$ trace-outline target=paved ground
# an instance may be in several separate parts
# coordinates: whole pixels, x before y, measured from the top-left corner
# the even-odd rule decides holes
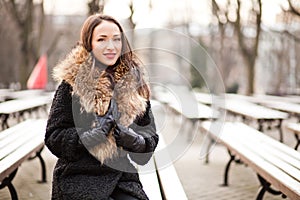
[[[174,163],[177,172],[189,199],[192,200],[247,200],[255,199],[259,184],[257,180],[256,175],[251,169],[240,164],[236,164],[232,165],[229,178],[230,187],[225,187],[219,186],[222,183],[224,167],[229,157],[225,148],[220,145],[216,145],[210,155],[210,160],[209,164],[205,164],[203,159],[200,156],[200,151],[203,146],[203,140],[204,136],[197,128],[195,138],[191,141],[187,139],[187,133],[189,128],[187,123],[180,118],[174,117],[166,110],[157,107],[154,111],[156,116],[158,129],[162,132],[167,143],[171,143],[175,136],[182,136],[182,144],[188,147],[186,150]],[[50,199],[51,185],[51,176],[56,159],[45,147],[43,154],[47,164],[47,169],[48,182],[43,185],[36,182],[40,179],[40,168],[39,161],[35,160],[24,162],[20,168],[13,182],[17,190],[20,199],[44,200]],[[293,146],[295,143],[292,133],[285,131],[284,139],[286,144]],[[11,199],[7,188],[0,190],[0,200]],[[276,200],[282,198],[266,194],[264,200]],[[277,132],[273,130],[266,133],[272,137],[278,138]],[[185,131],[181,129],[184,125]]]

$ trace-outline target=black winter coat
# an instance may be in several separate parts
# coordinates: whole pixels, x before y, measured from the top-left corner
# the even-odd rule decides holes
[[[94,116],[90,113],[88,113],[81,109],[79,99],[76,95],[72,95],[72,86],[66,82],[64,80],[59,86],[54,97],[49,116],[47,126],[45,137],[45,144],[54,155],[58,157],[53,176],[52,195],[52,199],[88,200],[103,199],[108,199],[115,187],[140,199],[148,199],[143,189],[135,168],[130,162],[127,156],[120,156],[108,162],[107,164],[102,164],[95,158],[91,155],[81,143],[78,135],[78,131],[84,131],[90,129]],[[146,164],[151,157],[158,143],[158,137],[155,126],[154,119],[152,114],[150,102],[148,102],[148,106],[144,115],[136,119],[131,128],[144,137],[146,142],[146,150],[147,154],[138,155],[129,153],[130,158],[138,164]],[[119,170],[109,166],[109,162],[113,162],[122,163],[127,170]]]

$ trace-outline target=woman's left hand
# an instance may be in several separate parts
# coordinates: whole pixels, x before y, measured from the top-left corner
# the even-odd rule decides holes
[[[115,128],[114,135],[118,146],[122,146],[125,150],[131,151],[129,152],[141,153],[145,151],[146,147],[145,139],[140,135],[139,135],[131,129],[126,127],[119,124],[117,124]]]

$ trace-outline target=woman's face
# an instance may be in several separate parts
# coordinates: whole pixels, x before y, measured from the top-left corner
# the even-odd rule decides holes
[[[92,50],[94,55],[99,61],[105,65],[110,66],[115,64],[117,60],[120,56],[122,47],[121,33],[118,27],[115,23],[103,20],[98,26],[96,26],[93,32],[92,39]]]

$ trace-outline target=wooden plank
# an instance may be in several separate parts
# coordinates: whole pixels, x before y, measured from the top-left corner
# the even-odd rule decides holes
[[[193,90],[195,96],[197,100],[201,103],[208,105],[212,105],[215,99],[217,99],[217,96],[211,94],[198,92],[198,91]]]
[[[257,131],[252,129],[252,128],[245,126],[242,127],[244,128],[239,128],[239,134],[235,134],[235,136],[244,147],[248,149],[262,158],[266,161],[274,165],[275,166],[300,182],[300,171],[298,167],[297,169],[297,165],[300,166],[300,160],[294,159],[290,157],[289,153],[282,153],[276,151],[277,147],[274,145],[269,145],[272,144],[282,144],[272,138],[268,137],[257,137],[264,134],[261,134]],[[291,161],[295,164],[293,165],[289,162],[287,162],[287,160]],[[294,152],[294,150],[290,148],[291,151]],[[288,158],[290,159],[285,159]]]
[[[43,96],[39,97],[36,97],[32,99],[19,99],[7,101],[0,103],[0,113],[3,114],[10,114],[22,111],[26,111],[26,110],[35,108],[43,106],[48,104],[51,103],[52,99],[50,96]]]
[[[297,134],[300,134],[300,123],[292,122],[290,122],[286,124],[286,128],[290,130],[291,131],[292,131]]]
[[[279,96],[273,95],[257,94],[252,95],[257,98],[269,100],[284,102],[299,103],[300,103],[300,101],[299,97],[297,98],[295,98],[287,96]]]
[[[255,144],[259,144],[264,147],[273,150],[269,152],[271,153],[278,157],[280,156],[281,159],[289,162],[295,166],[296,166],[300,167],[300,153],[291,148],[283,143],[279,142],[276,140],[244,124],[239,123],[239,129],[238,127],[239,132],[238,136],[239,136],[243,138],[247,137],[247,141],[248,140],[252,141]],[[242,140],[242,142],[244,141],[246,140]],[[245,144],[248,145],[250,144]]]
[[[175,102],[168,104],[168,105],[178,113],[184,116],[185,118],[190,119],[196,119],[203,120],[216,119],[218,114],[218,111],[215,111],[208,106],[205,105],[198,102],[197,101],[194,105],[188,106],[190,105],[185,105],[183,106],[178,103],[180,102]]]
[[[154,158],[160,182],[165,199],[171,200],[175,199],[186,200],[188,199],[186,195],[180,180],[178,176],[175,168],[172,163],[172,161],[167,151],[161,152],[163,151],[159,151],[154,154]],[[166,145],[161,135],[159,142],[159,149],[165,149]],[[164,163],[169,163],[169,165],[167,166],[163,166]]]
[[[142,166],[138,166],[138,168],[140,180],[142,182],[143,188],[149,198],[149,199],[158,200],[162,200],[162,194],[160,190],[159,182],[153,157],[152,157],[146,165]]]
[[[21,122],[16,125],[11,127],[8,129],[6,129],[0,132],[0,141],[8,137],[8,135],[13,134],[13,132],[14,132],[19,129],[23,129],[22,128],[27,126],[27,125],[32,122],[28,119],[28,120]]]

